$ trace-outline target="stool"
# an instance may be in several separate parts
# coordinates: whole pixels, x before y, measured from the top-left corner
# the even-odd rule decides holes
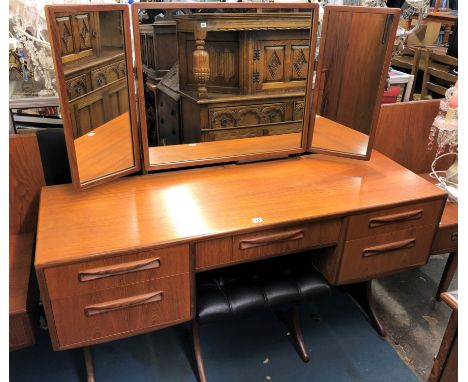
[[[298,304],[303,301],[324,296],[330,295],[330,287],[321,274],[315,270],[308,260],[307,254],[300,254],[240,265],[197,274],[196,289],[197,316],[192,322],[192,332],[194,349],[198,372],[200,382],[207,382],[201,351],[199,332],[199,324],[230,316],[253,312],[258,310],[282,307],[287,307],[286,312],[277,313],[278,318],[285,323],[289,330],[302,360],[307,363],[310,358],[303,337],[300,324]]]

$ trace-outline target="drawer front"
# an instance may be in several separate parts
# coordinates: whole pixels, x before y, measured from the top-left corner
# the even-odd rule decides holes
[[[272,104],[260,107],[261,111],[262,124],[276,123],[283,122],[289,119],[286,114],[287,114],[287,108],[286,103],[279,103],[275,104]]]
[[[434,226],[419,227],[372,236],[346,242],[344,248],[338,278],[338,284],[365,280],[373,278],[395,271],[403,270],[411,267],[424,265],[427,261],[434,231]]]
[[[90,77],[88,72],[87,73],[74,77],[66,81],[66,88],[69,101],[84,95],[88,93],[92,90]]]
[[[301,250],[321,245],[337,243],[339,239],[339,235],[341,227],[341,221],[332,221],[301,225],[285,228],[263,231],[256,233],[241,235],[233,238],[233,258],[238,261],[246,259],[262,257]]]
[[[231,129],[212,131],[207,132],[205,131],[202,132],[202,142],[211,141],[216,141],[237,139],[248,138],[254,137],[263,136],[263,129],[260,127],[254,127],[252,128],[247,128]]]
[[[432,201],[378,211],[350,217],[347,235],[347,240],[351,240],[363,237],[370,236],[417,226],[421,226],[433,224],[435,226],[438,222],[445,200],[436,200]]]
[[[237,125],[237,114],[235,108],[224,108],[222,109],[210,109],[209,114],[210,129],[220,129],[236,127]]]
[[[122,77],[121,70],[122,65],[123,61],[120,61],[91,71],[91,78],[93,89],[97,89],[117,80]]]
[[[304,101],[294,101],[293,114],[293,119],[297,121],[297,120],[302,121],[304,116]]]
[[[290,122],[264,128],[264,135],[270,136],[271,135],[289,134],[292,133],[300,133],[302,130],[302,121],[300,122]]]
[[[443,253],[444,251],[451,252],[458,250],[458,226],[449,228],[442,229],[438,229],[431,249],[431,253]]]
[[[44,271],[50,299],[55,299],[68,297],[141,282],[153,279],[189,272],[189,249],[187,244],[179,246],[135,253],[103,259],[49,268]]]
[[[226,237],[228,238],[214,239],[201,242],[195,244],[195,266],[196,270],[200,270],[209,269],[224,264],[234,262],[232,247],[233,237]]]
[[[209,240],[204,242],[197,243],[195,248],[196,258],[196,269],[200,270],[218,267],[223,264],[238,263],[264,257],[279,255],[285,253],[294,252],[328,244],[333,244],[338,242],[341,228],[341,220],[299,225],[283,228],[267,230],[226,238]]]
[[[288,117],[287,103],[274,103],[272,104],[248,105],[243,106],[219,108],[214,108],[209,110],[209,122],[210,129],[220,129],[247,126],[253,126],[262,124],[277,123],[292,119],[290,115]]]
[[[100,292],[85,294],[51,301],[52,309],[56,331],[60,348],[78,346],[82,343],[91,341],[96,343],[108,340],[113,337],[128,336],[134,331],[150,330],[156,327],[190,319],[190,291],[189,274],[183,274],[117,288],[108,289]]]

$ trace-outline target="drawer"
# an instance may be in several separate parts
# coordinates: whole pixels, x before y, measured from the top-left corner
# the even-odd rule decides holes
[[[445,202],[444,200],[435,200],[416,204],[376,211],[370,213],[353,216],[349,219],[349,223],[347,235],[347,240],[351,240],[362,237],[375,235],[388,232],[399,230],[416,226],[421,226],[433,224],[435,226],[439,222],[441,211]]]
[[[286,103],[277,103],[275,104],[271,104],[260,107],[261,111],[261,120],[263,124],[278,123],[283,122],[291,118],[287,118],[286,113],[287,106]]]
[[[279,255],[285,253],[295,252],[320,246],[334,244],[338,242],[341,228],[341,220],[335,220],[316,223],[297,225],[291,227],[266,230],[227,238],[217,239],[197,243],[195,248],[196,258],[196,270],[214,268],[223,264],[238,263],[264,257]]]
[[[293,120],[300,121],[302,122],[304,115],[304,101],[294,101],[293,112]]]
[[[209,129],[220,129],[236,127],[237,123],[237,110],[234,108],[224,108],[220,109],[209,109]]]
[[[60,349],[67,347],[75,347],[87,342],[100,342],[113,339],[113,337],[128,336],[135,331],[151,330],[155,327],[190,320],[190,291],[189,274],[178,275],[131,285],[51,301],[53,316]]]
[[[122,77],[121,70],[121,65],[123,61],[115,62],[115,63],[98,68],[91,71],[91,78],[93,89],[97,89],[117,80]]]
[[[287,103],[282,103],[276,103],[266,104],[237,106],[220,108],[213,108],[209,110],[209,129],[220,129],[247,126],[253,126],[262,124],[277,123],[292,119],[290,115],[288,119],[287,110]]]
[[[249,138],[254,137],[263,136],[263,129],[260,127],[253,127],[251,128],[247,128],[229,129],[213,131],[205,132],[207,131],[202,131],[202,142],[213,141],[229,140],[236,139]]]
[[[96,291],[137,283],[148,280],[189,272],[189,250],[188,245],[179,245],[181,246],[146,251],[103,259],[49,268],[44,270],[45,277],[50,299],[54,299],[89,293]]]
[[[454,227],[450,227],[442,229],[438,229],[431,249],[431,253],[440,253],[458,251],[458,226]]]
[[[76,77],[74,77],[65,81],[66,88],[69,101],[84,95],[88,93],[92,90],[90,77],[89,73],[85,73]]]
[[[264,128],[264,135],[268,136],[273,135],[287,134],[294,133],[298,133],[302,132],[302,121],[298,122],[288,122],[270,126],[266,128]]]
[[[339,284],[370,279],[396,271],[399,271],[413,267],[424,265],[427,261],[434,231],[434,226],[422,226],[363,238],[346,242],[343,250],[342,259],[338,276],[338,282]]]

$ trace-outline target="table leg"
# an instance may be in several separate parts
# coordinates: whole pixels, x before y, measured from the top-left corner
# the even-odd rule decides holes
[[[91,351],[91,347],[88,346],[83,348],[87,376],[87,382],[95,382],[94,365],[93,359]]]
[[[436,294],[436,299],[440,302],[440,294],[447,291],[450,284],[457,269],[458,265],[458,252],[451,252],[448,257]]]
[[[367,316],[370,322],[374,328],[380,336],[385,337],[386,333],[374,309],[372,294],[371,284],[372,280],[367,281],[348,285],[342,287],[343,291],[349,294],[353,299],[362,309]]]

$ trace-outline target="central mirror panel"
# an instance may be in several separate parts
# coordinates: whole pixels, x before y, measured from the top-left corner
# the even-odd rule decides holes
[[[297,4],[293,6],[272,4],[200,4],[198,10],[183,4],[141,3],[134,5],[135,35],[138,72],[139,88],[144,90],[140,96],[140,109],[145,167],[150,170],[217,162],[243,160],[258,156],[283,156],[304,151],[303,130],[309,104],[306,99],[309,67],[315,56],[315,29],[318,12],[316,4]]]

